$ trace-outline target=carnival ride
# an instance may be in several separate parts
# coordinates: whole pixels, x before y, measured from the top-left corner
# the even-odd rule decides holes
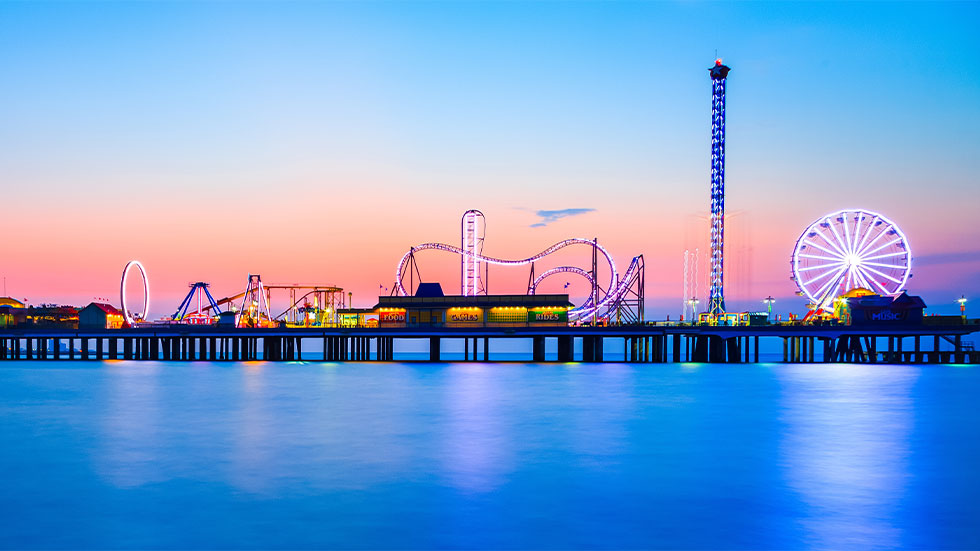
[[[171,317],[171,321],[192,324],[208,324],[213,323],[215,317],[221,314],[221,310],[216,303],[209,291],[210,284],[205,282],[197,282],[189,284],[191,289],[179,306],[177,310]],[[189,311],[196,295],[197,301],[197,308],[193,311]],[[210,307],[207,314],[205,313],[204,306],[204,299],[206,298]]]
[[[406,290],[404,283],[407,274],[412,288],[418,271],[415,255],[421,251],[432,250],[447,252],[460,255],[462,265],[461,274],[463,294],[487,294],[486,273],[480,274],[481,266],[491,265],[508,266],[531,265],[531,275],[527,292],[533,295],[544,280],[558,273],[575,274],[587,280],[591,288],[590,295],[582,304],[569,310],[569,321],[580,322],[614,319],[620,323],[635,323],[643,321],[644,277],[645,267],[642,255],[633,258],[624,274],[619,274],[612,256],[595,239],[573,238],[560,241],[532,256],[521,259],[504,259],[482,255],[483,232],[470,231],[475,222],[481,222],[485,231],[485,219],[480,211],[467,211],[463,218],[462,231],[462,247],[436,242],[423,243],[413,247],[401,258],[396,269],[394,293],[404,296],[411,295],[415,289]],[[533,263],[569,246],[585,246],[591,248],[592,262],[590,270],[575,266],[560,266],[549,269],[535,277]],[[605,286],[598,279],[598,259],[600,255],[608,266],[609,279]],[[467,221],[467,215],[472,216],[473,225]]]
[[[345,307],[343,288],[330,285],[264,284],[260,275],[250,273],[245,291],[216,301],[214,305],[207,305],[202,308],[205,312],[227,305],[233,308],[235,304],[241,301],[236,311],[236,327],[264,327],[276,325],[282,322],[288,327],[332,327],[338,324],[337,310]],[[272,315],[273,291],[287,291],[287,308],[277,315]]]
[[[121,279],[120,288],[120,302],[123,315],[123,326],[127,327],[135,323],[140,323],[145,321],[149,311],[149,286],[146,271],[141,263],[136,260],[131,260],[124,268]],[[143,283],[143,306],[141,312],[137,315],[130,311],[127,301],[126,287],[130,271],[134,267],[139,270]]]
[[[461,222],[461,235],[462,249],[469,253],[461,258],[461,296],[473,296],[486,293],[487,267],[481,261],[486,225],[485,217],[481,211],[475,210],[469,210],[464,213]]]
[[[907,238],[897,225],[883,215],[864,209],[845,209],[824,216],[809,225],[797,241],[791,260],[793,276],[802,294],[811,301],[810,310],[804,320],[822,316],[833,316],[837,300],[856,289],[865,289],[884,296],[895,296],[903,290],[911,273],[911,251]]]

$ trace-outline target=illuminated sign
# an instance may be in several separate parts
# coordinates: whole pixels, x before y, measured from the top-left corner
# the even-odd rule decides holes
[[[450,321],[455,322],[476,322],[480,321],[480,316],[476,313],[472,313],[465,312],[461,313],[454,313],[450,314]]]
[[[380,312],[380,323],[404,323],[406,320],[405,312],[399,312]]]
[[[567,322],[567,311],[563,310],[556,310],[552,311],[528,311],[528,322],[550,322],[554,323],[563,322]]]
[[[901,321],[905,319],[906,312],[896,312],[889,310],[883,310],[876,312],[867,312],[867,317],[872,321]]]

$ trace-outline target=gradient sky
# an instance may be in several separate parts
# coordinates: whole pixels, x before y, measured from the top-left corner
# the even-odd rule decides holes
[[[508,258],[526,257],[565,237],[597,237],[625,266],[634,254],[646,255],[649,316],[677,316],[681,304],[683,250],[708,247],[710,84],[706,70],[718,54],[730,67],[727,116],[728,308],[758,310],[765,295],[777,297],[777,311],[804,310],[790,277],[789,258],[799,233],[820,215],[857,206],[883,213],[904,228],[915,256],[909,291],[923,296],[933,312],[952,312],[961,293],[980,301],[980,180],[976,172],[980,143],[979,3],[600,3],[582,2],[120,3],[0,2],[0,177],[4,202],[2,271],[9,295],[31,301],[82,304],[100,296],[118,304],[118,278],[127,260],[140,259],[149,270],[154,317],[172,313],[192,281],[210,281],[218,298],[240,292],[250,271],[267,282],[332,283],[353,291],[356,306],[373,306],[379,287],[392,286],[397,259],[412,245],[428,241],[458,243],[460,214],[475,207],[487,215],[486,254]],[[458,259],[420,254],[422,276],[459,290]],[[524,292],[527,270],[490,269],[491,292]],[[565,209],[595,209],[570,216],[536,215]],[[573,280],[573,294],[585,294],[584,285]]]

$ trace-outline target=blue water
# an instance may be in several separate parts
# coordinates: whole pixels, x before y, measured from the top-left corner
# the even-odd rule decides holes
[[[944,366],[744,365],[322,364],[217,364],[17,362],[0,365],[0,548],[311,548],[771,548],[980,548],[980,369]]]

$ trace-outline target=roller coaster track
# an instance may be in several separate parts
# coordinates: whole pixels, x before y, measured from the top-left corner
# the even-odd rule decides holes
[[[398,265],[396,273],[396,287],[399,294],[405,297],[409,294],[404,287],[403,280],[409,260],[417,252],[425,250],[437,250],[476,258],[489,264],[508,266],[527,265],[571,245],[586,245],[592,247],[605,258],[609,266],[610,276],[607,290],[599,289],[601,296],[597,304],[593,304],[597,297],[590,296],[582,305],[569,310],[569,318],[573,320],[583,320],[604,309],[608,309],[620,301],[637,269],[637,258],[634,258],[623,280],[619,279],[614,261],[609,253],[595,241],[582,238],[571,238],[556,243],[531,257],[515,260],[500,259],[473,253],[452,245],[441,243],[424,243],[416,246],[403,256]],[[558,273],[573,273],[585,277],[594,288],[594,278],[590,272],[576,266],[562,266],[547,270],[535,279],[529,290],[529,294],[533,294],[539,284],[546,278]]]

